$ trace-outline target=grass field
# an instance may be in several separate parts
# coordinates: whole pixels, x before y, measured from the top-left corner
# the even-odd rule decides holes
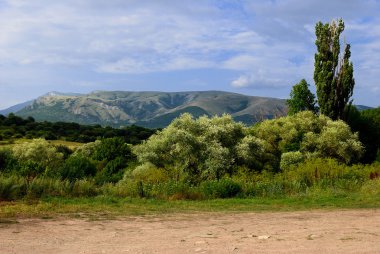
[[[347,209],[370,208],[380,208],[380,196],[376,195],[366,195],[358,193],[354,193],[349,195],[320,195],[317,197],[303,196],[280,198],[218,199],[195,201],[172,201],[152,199],[126,198],[121,198],[102,196],[90,198],[46,198],[38,200],[19,201],[9,202],[0,202],[0,218],[10,218],[15,217],[20,218],[36,217],[44,218],[57,216],[111,218],[119,216],[140,215],[171,213],[218,212],[249,212],[272,211],[293,211],[317,209]]]
[[[15,139],[17,140],[12,140],[0,141],[0,148],[10,148],[16,144],[20,144],[29,142],[33,141],[30,139]],[[57,145],[62,145],[66,146],[71,149],[75,149],[77,147],[83,145],[83,143],[66,141],[62,140],[49,140],[48,142],[54,145],[59,146]]]

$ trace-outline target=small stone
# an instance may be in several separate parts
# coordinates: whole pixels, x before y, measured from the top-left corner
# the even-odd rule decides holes
[[[313,240],[319,236],[312,234],[310,234],[309,236],[308,234],[307,240]]]
[[[203,238],[217,238],[217,237],[213,235],[210,235],[206,234],[208,235],[201,235],[198,237]]]
[[[260,240],[268,239],[271,237],[268,235],[260,235],[262,236],[258,236],[259,241]]]

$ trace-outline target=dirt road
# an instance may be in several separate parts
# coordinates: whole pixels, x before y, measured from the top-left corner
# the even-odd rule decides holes
[[[380,253],[380,210],[315,211],[266,213],[250,213],[224,214],[220,213],[198,214],[175,214],[154,216],[130,217],[114,220],[108,220],[94,221],[86,219],[52,219],[48,220],[36,219],[18,220],[17,224],[1,223],[0,228],[0,253],[37,253],[41,254],[46,253],[160,253],[316,253]]]

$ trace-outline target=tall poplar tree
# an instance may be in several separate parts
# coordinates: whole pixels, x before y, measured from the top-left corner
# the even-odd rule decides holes
[[[351,54],[350,49],[350,44],[345,44],[344,52],[340,52],[340,36],[344,29],[344,21],[341,19],[324,24],[322,22],[318,22],[315,27],[317,52],[315,55],[315,62],[314,79],[316,86],[319,107],[322,114],[326,115],[335,120],[338,119],[346,120],[346,115],[352,103],[351,96],[352,96],[355,83],[353,76],[353,65],[350,59]]]

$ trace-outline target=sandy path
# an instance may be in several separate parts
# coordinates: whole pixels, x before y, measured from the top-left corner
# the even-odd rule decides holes
[[[117,220],[93,221],[74,219],[65,219],[47,220],[35,219],[21,220],[16,224],[0,224],[0,253],[71,253],[243,253],[380,253],[380,210],[348,210],[346,211],[316,211],[267,213],[209,214],[177,214],[139,217],[130,217]]]

